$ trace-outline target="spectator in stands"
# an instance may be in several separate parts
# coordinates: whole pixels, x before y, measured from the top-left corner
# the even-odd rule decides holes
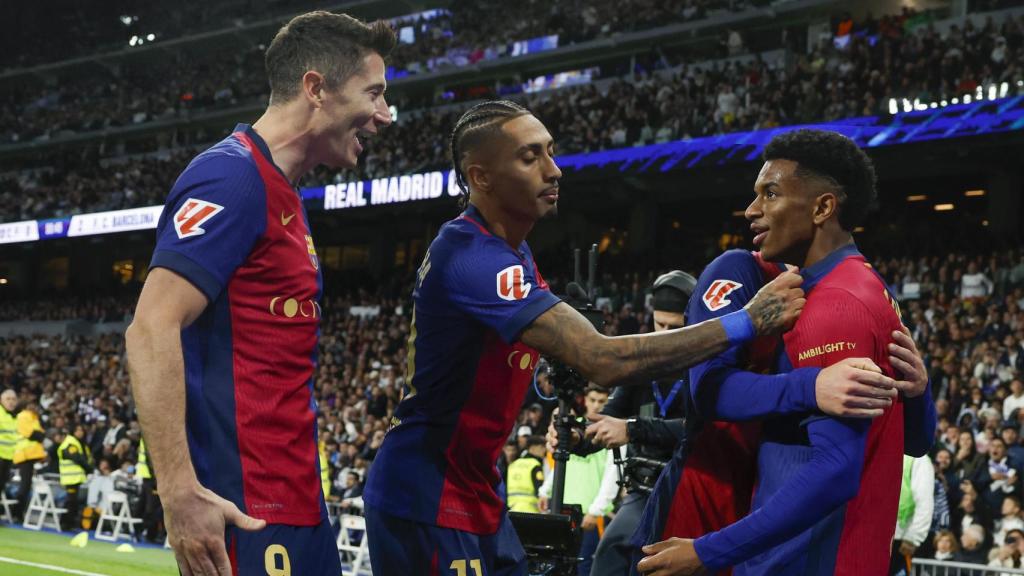
[[[958,543],[955,535],[950,530],[943,530],[936,535],[934,544],[935,548],[934,559],[941,561],[957,562],[962,561]]]
[[[997,549],[993,550],[995,556],[988,562],[988,566],[995,567],[1006,567],[1019,568],[1022,566],[1021,555],[1021,543],[1024,542],[1024,529],[1016,528],[1009,531],[1005,538],[1005,543],[999,544]]]
[[[1004,425],[1001,429],[1000,436],[1007,447],[1007,452],[1010,460],[1024,465],[1024,448],[1019,441],[1019,431],[1017,427],[1012,425]]]
[[[1003,400],[1003,416],[1005,420],[1012,420],[1012,415],[1015,410],[1019,410],[1024,407],[1024,383],[1018,378],[1014,378],[1010,383],[1010,395]]]
[[[957,452],[955,460],[954,469],[961,480],[969,480],[973,481],[977,477],[985,463],[985,457],[977,451],[973,434],[969,431],[964,430],[960,432]]]
[[[1016,496],[1020,494],[1020,481],[1019,464],[1013,461],[1008,457],[1005,442],[1000,438],[993,438],[989,444],[989,458],[986,466],[981,469],[978,482],[982,489],[982,496],[991,511],[1000,509],[1004,498],[1009,495]]]
[[[980,524],[973,524],[965,528],[960,540],[962,547],[960,555],[961,561],[969,563],[985,565],[988,561],[986,552],[983,546],[985,539],[985,530]]]
[[[1021,506],[1019,498],[1012,496],[1008,496],[1004,498],[1001,509],[1001,518],[995,522],[993,538],[994,543],[998,546],[1003,545],[1006,535],[1012,530],[1024,529],[1024,520],[1021,516]]]
[[[972,261],[968,264],[967,273],[962,275],[961,279],[960,296],[964,299],[984,299],[992,293],[994,286],[993,282],[982,272],[979,271],[977,263]]]

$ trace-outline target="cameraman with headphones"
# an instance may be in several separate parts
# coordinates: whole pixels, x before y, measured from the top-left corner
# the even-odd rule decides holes
[[[598,418],[593,418],[582,439],[574,432],[576,443],[571,452],[584,456],[605,449],[616,449],[628,445],[624,479],[627,493],[616,515],[605,531],[596,551],[590,576],[616,576],[628,573],[633,550],[630,544],[630,539],[639,522],[649,495],[662,469],[685,434],[684,403],[688,396],[684,373],[678,380],[667,379],[655,381],[648,386],[620,386],[615,390]],[[656,332],[684,327],[687,303],[696,285],[696,279],[687,273],[676,270],[659,276],[652,285],[653,324]],[[553,447],[558,444],[553,424],[548,431],[548,443]]]

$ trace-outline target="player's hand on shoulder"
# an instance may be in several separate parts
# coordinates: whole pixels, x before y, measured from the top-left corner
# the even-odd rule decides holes
[[[875,362],[868,358],[846,358],[822,370],[815,381],[815,398],[819,410],[831,416],[840,417],[874,418],[882,415],[891,404],[897,393],[894,380],[884,375]]]
[[[904,326],[899,330],[892,333],[893,341],[888,347],[890,355],[889,359],[892,366],[901,376],[902,380],[895,382],[896,387],[908,398],[914,398],[920,396],[925,392],[928,382],[928,374],[922,358],[908,329]]]
[[[707,573],[695,550],[694,541],[690,539],[672,538],[642,548],[646,557],[640,561],[637,567],[640,572],[646,576],[681,576],[702,575]]]
[[[796,322],[806,302],[803,291],[800,287],[803,281],[800,275],[790,270],[781,274],[769,283],[762,287],[754,297],[745,307],[759,335],[767,335],[780,333],[791,329]]]
[[[260,530],[266,526],[266,522],[243,514],[234,504],[196,483],[192,486],[178,490],[162,491],[166,525],[170,543],[183,576],[198,574],[205,576],[231,576],[232,572],[224,537],[226,525],[234,525],[245,530]]]

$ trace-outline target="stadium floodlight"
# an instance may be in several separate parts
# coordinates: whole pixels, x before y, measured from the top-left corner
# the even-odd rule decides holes
[[[982,189],[976,189],[974,190],[969,190],[965,191],[965,196],[970,197],[981,197],[986,195],[986,190]]]
[[[959,103],[959,99],[958,98],[954,98],[951,100],[951,104],[955,105]]]
[[[155,39],[155,35],[152,33],[151,33],[146,36],[146,40],[150,41],[154,41]]]
[[[133,35],[128,42],[129,46],[134,46],[139,43],[140,39],[138,36]]]
[[[906,200],[909,202],[914,202],[923,201],[927,199],[927,195],[923,194],[920,194],[916,195],[911,195],[907,196]]]
[[[856,233],[861,233],[865,231],[865,228],[862,226],[858,226],[854,228],[853,232]]]
[[[970,104],[972,100],[970,95],[968,94],[964,96],[964,104]]]
[[[934,205],[934,211],[953,211],[955,208],[954,204],[950,203],[943,203]]]
[[[939,106],[938,105],[936,102],[932,102],[931,104],[930,102],[929,108],[934,109],[935,109]]]
[[[9,281],[5,278],[0,278],[0,285],[6,285],[8,282]]]
[[[128,15],[122,15],[118,18],[122,24],[126,26],[130,26],[133,21],[132,17]]]

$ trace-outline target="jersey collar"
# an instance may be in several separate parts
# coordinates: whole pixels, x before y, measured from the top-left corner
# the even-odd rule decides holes
[[[854,243],[850,243],[835,250],[818,262],[802,270],[800,273],[804,280],[802,287],[807,294],[842,261],[851,256],[859,256],[863,257]]]
[[[483,215],[476,206],[468,203],[467,207],[460,216],[461,219],[467,220],[476,225],[484,234],[493,236],[494,234]],[[526,243],[524,239],[522,244],[514,251],[522,258],[526,255]],[[507,242],[502,242],[511,249]]]
[[[240,123],[235,126],[234,132],[244,132],[255,145],[264,158],[284,179],[290,186],[295,187],[278,165],[274,162],[273,158],[265,141],[249,124]]]

